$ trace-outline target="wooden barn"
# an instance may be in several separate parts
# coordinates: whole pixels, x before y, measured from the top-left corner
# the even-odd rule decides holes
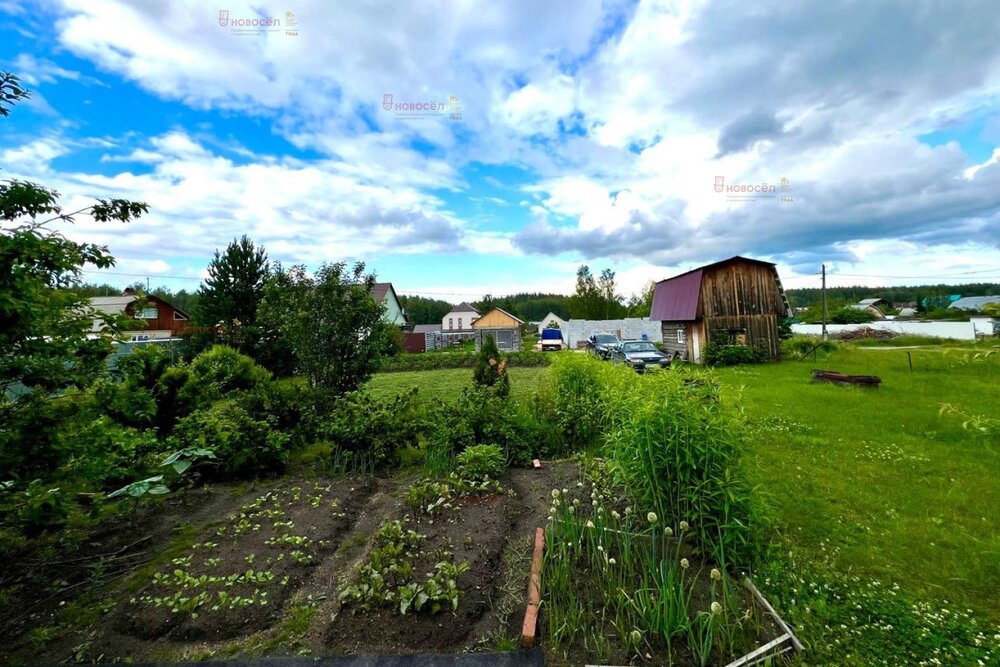
[[[771,360],[780,357],[779,319],[792,316],[775,264],[738,256],[698,268],[656,283],[650,318],[662,322],[663,343],[666,350],[685,360],[702,364],[707,344],[712,341],[754,347]]]
[[[472,325],[474,332],[475,346],[477,351],[481,348],[484,336],[491,336],[495,339],[498,349],[502,351],[509,351],[520,350],[522,346],[521,326],[525,323],[518,318],[499,308],[494,308],[474,321]]]

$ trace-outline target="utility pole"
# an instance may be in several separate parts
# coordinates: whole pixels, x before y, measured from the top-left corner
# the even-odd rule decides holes
[[[822,266],[822,333],[821,337],[823,341],[827,340],[827,320],[828,316],[827,307],[826,284],[826,268],[824,263]]]

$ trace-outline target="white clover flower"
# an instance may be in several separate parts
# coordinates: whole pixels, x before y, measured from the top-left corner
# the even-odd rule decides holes
[[[647,520],[651,523],[656,523],[658,518],[655,512],[649,512],[647,515]]]
[[[679,525],[680,529],[680,530],[685,531],[689,529],[689,525],[687,521],[680,521]]]
[[[580,500],[578,499],[574,499],[573,501],[573,505],[577,507],[580,505]]]
[[[553,498],[558,498],[560,494],[559,490],[557,489],[552,489],[552,490],[551,494]]]
[[[570,514],[574,514],[575,512],[575,508],[574,506],[570,506],[569,505],[568,510]]]
[[[592,505],[593,507],[597,507],[598,506],[598,502],[595,498],[595,500],[592,500]]]
[[[722,577],[721,573],[718,569],[714,568],[711,571],[710,575],[712,579],[717,581],[722,579]]]
[[[560,502],[558,499],[554,499],[552,503],[552,507],[558,507],[560,506]]]
[[[591,529],[595,527],[594,523],[590,520],[589,519],[586,523],[586,527]]]
[[[632,512],[633,511],[631,507],[626,507],[625,512],[626,515],[630,515]]]
[[[583,482],[581,481],[580,480],[577,484],[578,489],[579,488],[583,488],[584,486]]]
[[[673,536],[673,532],[672,528],[668,526],[669,527],[666,527],[664,532],[667,537],[669,537]]]
[[[616,511],[612,511],[611,515],[615,520],[619,520],[620,518],[620,514]]]
[[[562,491],[563,494],[568,494],[568,490],[565,488],[563,488]]]
[[[616,565],[616,559],[614,558],[609,558],[608,560],[608,564],[612,566]]]
[[[684,569],[688,569],[689,567],[689,562],[687,558],[682,558],[680,561],[680,566]]]
[[[604,552],[604,550],[603,546],[599,545],[598,544],[597,549],[598,551],[602,553]]]
[[[713,614],[717,614],[721,612],[722,611],[722,607],[720,603],[716,602],[712,602],[711,606],[711,610]]]

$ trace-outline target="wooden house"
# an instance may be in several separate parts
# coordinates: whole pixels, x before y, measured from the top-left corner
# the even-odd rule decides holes
[[[109,297],[92,297],[89,304],[99,312],[117,315],[125,314],[146,324],[144,328],[122,332],[126,341],[135,342],[150,340],[174,338],[187,331],[190,325],[190,319],[188,315],[160,297],[153,295],[143,295],[141,305],[137,295],[129,288],[124,291],[122,295]],[[100,332],[103,322],[98,316],[92,323],[92,332]]]
[[[779,319],[792,316],[775,264],[738,256],[692,270],[656,283],[650,318],[662,322],[663,346],[676,357],[702,364],[707,345],[711,342],[752,346],[771,360],[780,357]]]
[[[499,350],[504,351],[520,350],[522,346],[521,326],[525,323],[518,318],[499,308],[494,308],[475,320],[472,324],[474,332],[475,345],[477,352],[481,347],[485,336],[493,337]]]

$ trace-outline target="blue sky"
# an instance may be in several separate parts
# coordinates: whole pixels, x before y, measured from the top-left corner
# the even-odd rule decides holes
[[[244,232],[265,245],[272,259],[288,264],[361,259],[404,293],[423,293],[455,301],[518,291],[571,292],[577,265],[616,269],[623,294],[696,265],[740,253],[776,261],[788,287],[815,286],[820,263],[828,263],[833,284],[889,284],[1000,279],[1000,46],[1000,20],[991,3],[876,3],[849,8],[818,1],[773,8],[736,2],[368,3],[226,3],[230,24],[221,25],[218,7],[195,2],[145,3],[108,0],[0,1],[0,67],[22,76],[34,96],[0,124],[0,177],[28,178],[60,189],[68,207],[95,197],[120,196],[149,202],[151,214],[128,226],[100,225],[81,218],[66,234],[107,244],[119,261],[114,272],[88,278],[123,284],[140,275],[175,289],[195,288],[213,251]],[[273,17],[281,26],[244,35],[231,21]],[[727,186],[775,186],[775,194],[715,192],[718,178]],[[449,110],[408,115],[395,104],[442,102]]]

